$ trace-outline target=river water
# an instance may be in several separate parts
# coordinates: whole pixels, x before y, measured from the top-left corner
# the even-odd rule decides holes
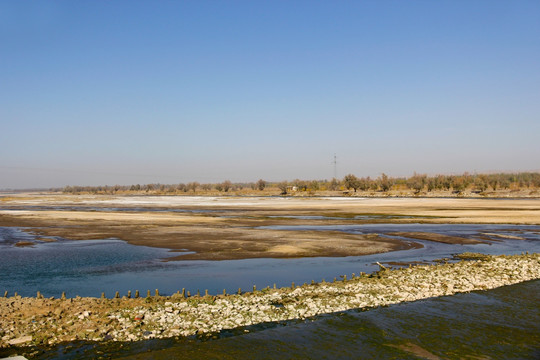
[[[540,252],[540,226],[493,225],[376,224],[360,225],[273,227],[286,229],[335,230],[353,233],[378,233],[383,234],[398,231],[423,231],[458,236],[471,236],[487,233],[496,233],[502,236],[519,236],[523,240],[496,238],[484,244],[466,245],[453,245],[420,240],[406,240],[422,244],[423,248],[390,252],[382,254],[336,258],[328,257],[290,259],[253,259],[222,261],[164,261],[169,257],[179,255],[162,249],[131,245],[121,240],[113,239],[76,241],[59,238],[54,242],[40,242],[32,235],[19,228],[0,227],[0,291],[16,292],[23,296],[35,296],[38,290],[45,296],[60,296],[64,291],[68,297],[81,296],[99,297],[103,291],[107,297],[112,297],[117,290],[122,295],[139,290],[143,295],[158,288],[161,294],[171,294],[184,288],[192,294],[208,290],[210,294],[222,293],[224,288],[228,293],[244,290],[251,290],[254,285],[259,289],[269,286],[290,286],[293,281],[296,285],[324,279],[329,282],[343,274],[350,277],[352,273],[369,272],[379,269],[375,262],[387,263],[400,262],[427,262],[450,257],[454,254],[468,251],[492,254],[515,254],[527,251]],[[20,241],[33,241],[37,244],[32,247],[17,247],[13,245]]]
[[[31,348],[25,355],[30,358],[51,359],[89,359],[100,358],[149,359],[260,359],[351,359],[439,359],[481,358],[486,359],[540,359],[540,280],[496,289],[405,303],[363,311],[357,310],[325,315],[302,321],[262,324],[215,334],[208,338],[187,338],[143,341],[132,343],[96,343],[76,342],[48,348]],[[179,255],[166,250],[132,245],[117,239],[75,241],[59,238],[54,242],[41,242],[23,229],[0,227],[0,291],[17,292],[24,296],[34,296],[38,290],[46,296],[59,296],[63,290],[69,296],[99,296],[103,291],[110,297],[117,291],[123,294],[138,289],[144,294],[145,290],[159,288],[161,293],[170,294],[184,287],[193,294],[198,290],[209,289],[210,293],[220,293],[224,287],[229,292],[237,291],[238,287],[249,291],[255,283],[260,288],[271,285],[288,286],[293,282],[300,284],[324,278],[328,281],[340,275],[378,270],[377,262],[427,262],[467,251],[495,254],[514,254],[524,252],[540,252],[540,226],[492,225],[371,224],[367,225],[344,225],[328,227],[289,227],[285,229],[335,230],[353,233],[386,233],[400,231],[422,231],[458,236],[475,236],[488,233],[501,235],[482,245],[452,245],[420,240],[407,240],[422,244],[422,248],[365,256],[338,258],[260,259],[225,261],[164,261],[167,257]],[[35,247],[14,247],[18,241],[36,241]],[[0,355],[12,355],[12,350],[0,350]],[[519,236],[521,240],[504,238],[500,236]]]

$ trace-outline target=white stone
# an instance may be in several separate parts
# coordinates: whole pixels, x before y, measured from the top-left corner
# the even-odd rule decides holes
[[[21,336],[23,337],[16,338],[8,341],[8,344],[11,345],[18,345],[26,343],[32,341],[32,336]]]

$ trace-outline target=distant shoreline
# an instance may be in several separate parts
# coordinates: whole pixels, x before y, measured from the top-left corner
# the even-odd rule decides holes
[[[364,177],[359,178],[352,174],[346,175],[343,179],[307,180],[298,179],[278,182],[260,179],[255,182],[232,182],[228,180],[216,183],[200,183],[196,181],[185,183],[162,184],[158,183],[123,185],[95,185],[91,186],[77,185],[66,186],[62,188],[34,188],[26,190],[33,192],[50,192],[81,195],[123,195],[136,195],[140,194],[157,195],[169,195],[216,196],[225,195],[248,196],[275,196],[284,195],[305,197],[322,196],[401,197],[424,197],[495,198],[540,198],[540,172],[527,172],[472,174],[466,172],[460,175],[434,175],[418,174],[408,177],[390,177],[383,173],[378,178]],[[7,189],[3,191],[14,193],[25,192],[21,189]]]
[[[0,190],[0,196],[47,195],[70,195],[75,196],[80,195],[113,196],[154,196],[187,197],[199,196],[202,197],[221,197],[225,198],[238,197],[259,197],[282,198],[379,198],[444,199],[484,199],[507,200],[530,199],[540,199],[540,191],[532,190],[523,190],[501,191],[482,193],[466,192],[458,194],[450,192],[425,192],[417,194],[410,192],[397,191],[381,192],[363,192],[331,191],[317,192],[312,194],[299,192],[282,195],[276,192],[266,191],[262,192],[250,191],[240,191],[227,193],[198,191],[194,192],[184,193],[140,192],[134,192],[128,191],[124,192],[104,193],[83,192],[73,193],[65,193],[61,191],[39,190]]]

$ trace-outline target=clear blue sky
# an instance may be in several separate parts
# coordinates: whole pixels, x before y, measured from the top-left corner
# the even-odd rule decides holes
[[[0,189],[75,185],[237,181],[332,178],[334,152],[338,158],[338,175],[377,176],[383,172],[395,176],[446,173],[540,170],[540,1],[93,1],[4,1],[0,1]]]

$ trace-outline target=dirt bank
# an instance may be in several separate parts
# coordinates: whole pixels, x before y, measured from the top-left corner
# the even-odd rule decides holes
[[[0,198],[0,226],[22,227],[47,239],[56,236],[72,239],[91,239],[120,238],[132,244],[158,247],[181,251],[187,250],[194,253],[177,257],[177,259],[193,259],[216,260],[271,257],[276,258],[326,256],[346,256],[370,254],[410,248],[413,244],[379,234],[349,234],[331,231],[304,231],[274,230],[260,227],[302,225],[329,225],[379,223],[473,223],[496,224],[540,224],[540,200],[425,199],[409,198],[372,199],[354,198],[296,198],[159,196],[53,195],[27,194]],[[475,243],[472,239],[442,237],[436,234],[416,234],[413,238],[454,243]]]

